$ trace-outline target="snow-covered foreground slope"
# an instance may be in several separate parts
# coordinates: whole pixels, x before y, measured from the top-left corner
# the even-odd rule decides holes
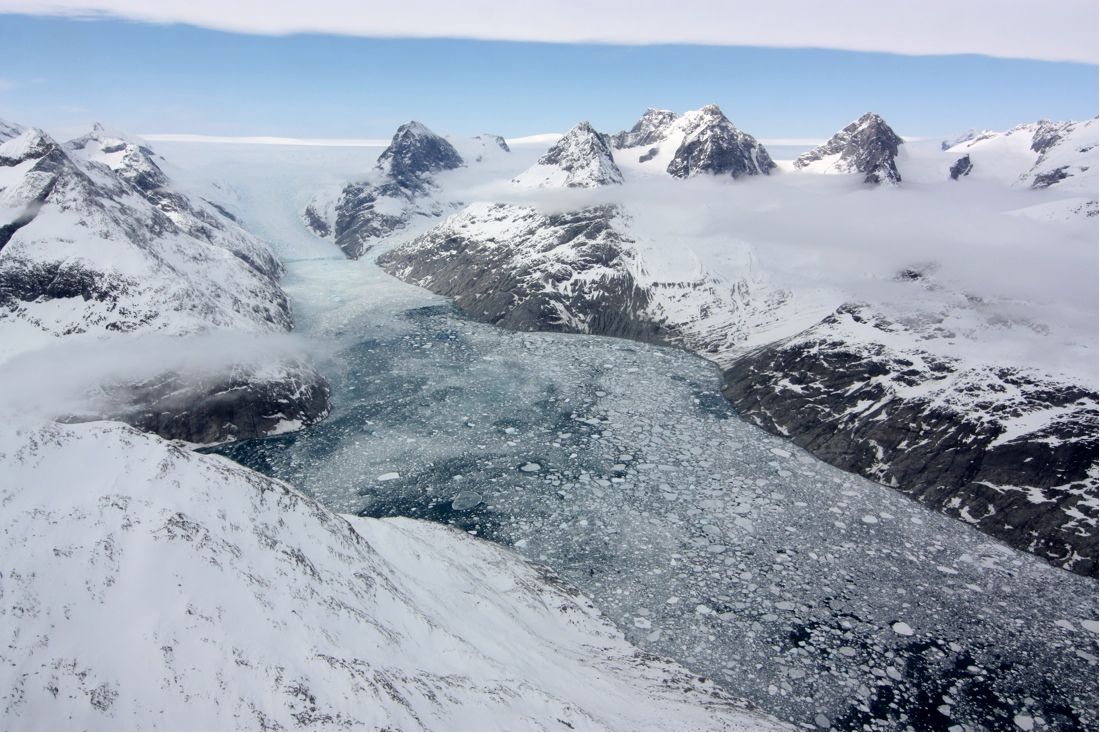
[[[327,384],[302,355],[276,360],[257,350],[225,365],[213,354],[199,379],[179,371],[171,356],[190,357],[162,339],[215,334],[245,334],[255,346],[286,333],[293,327],[289,304],[278,282],[283,267],[265,244],[243,229],[223,208],[177,189],[160,167],[151,148],[97,125],[90,133],[62,146],[38,129],[9,128],[15,134],[0,145],[0,366],[9,384],[34,364],[55,366],[65,361],[70,346],[112,352],[116,358],[110,385],[87,379],[86,390],[113,391],[112,405],[98,405],[99,414],[117,416],[166,435],[203,443],[267,433],[290,424],[308,424],[323,416],[327,408]],[[150,369],[150,351],[140,339],[151,336],[159,340],[158,369]],[[50,379],[43,374],[39,387],[51,392]],[[88,365],[73,363],[74,376]],[[208,367],[225,367],[218,374]]]
[[[37,424],[0,432],[0,460],[6,469],[0,497],[5,509],[0,525],[0,717],[10,729],[498,729],[765,730],[785,727],[773,718],[747,711],[709,682],[634,648],[580,595],[549,572],[491,544],[441,526],[410,520],[340,518],[285,485],[218,457],[199,455],[116,423],[88,423],[80,425]]]
[[[429,231],[378,258],[389,273],[453,298],[472,317],[519,330],[576,331],[678,344],[710,358],[726,370],[727,394],[752,421],[796,441],[837,465],[870,476],[1075,572],[1095,575],[1097,567],[1097,432],[1095,270],[1096,219],[1076,215],[1058,222],[1017,215],[1036,206],[1050,212],[1080,198],[1077,186],[1095,189],[1095,168],[1081,165],[1051,186],[1022,186],[977,175],[949,178],[953,152],[918,144],[902,146],[882,120],[871,114],[836,136],[830,155],[846,175],[820,176],[813,164],[771,176],[698,175],[676,182],[666,148],[681,149],[684,123],[705,117],[706,109],[677,118],[656,109],[612,141],[625,146],[610,160],[624,180],[601,180],[581,191],[544,161],[508,185],[477,191],[496,203],[474,203]],[[1058,138],[1030,156],[1092,155],[1086,139],[1094,123],[1053,126]],[[588,150],[595,170],[609,165],[590,147],[574,149],[570,169],[585,168],[576,158]],[[865,183],[868,176],[899,183],[881,190]],[[533,172],[541,183],[537,189],[522,185]],[[659,143],[636,158],[638,148]]]

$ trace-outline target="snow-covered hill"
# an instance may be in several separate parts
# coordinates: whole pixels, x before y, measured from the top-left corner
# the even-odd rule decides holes
[[[807,446],[825,460],[891,485],[1011,543],[1082,574],[1097,573],[1097,415],[1095,319],[1083,305],[1078,261],[1095,261],[1095,222],[1079,216],[1060,223],[1024,222],[1015,217],[1026,206],[1058,206],[1066,197],[1057,186],[1086,185],[1087,168],[1046,187],[1021,187],[1013,181],[977,181],[982,159],[975,155],[973,173],[953,181],[947,173],[956,151],[906,144],[878,116],[866,115],[824,146],[817,162],[766,177],[708,176],[680,182],[666,174],[697,157],[683,153],[699,130],[729,131],[715,107],[679,116],[651,109],[632,130],[612,137],[623,184],[609,178],[577,191],[569,186],[569,174],[551,161],[537,167],[539,187],[496,188],[497,203],[476,202],[431,230],[382,255],[378,263],[400,278],[449,296],[470,316],[511,328],[576,331],[682,345],[717,362],[726,372],[727,396],[758,424]],[[1082,156],[1095,124],[1052,126],[1064,142],[1045,143],[1052,166],[1072,149]],[[604,155],[593,145],[581,162],[599,169]],[[860,180],[814,175],[822,163]],[[1037,245],[1053,238],[1064,243],[1057,259]],[[880,188],[861,185],[867,178],[907,184]]]
[[[639,652],[582,596],[544,568],[529,564],[507,550],[446,527],[409,520],[376,520],[336,516],[290,488],[219,457],[203,456],[115,423],[39,424],[0,430],[0,461],[5,469],[0,498],[5,507],[0,535],[0,627],[6,640],[0,652],[0,710],[7,727],[30,729],[496,729],[767,730],[786,727],[770,717],[749,711],[712,684],[677,665]]]
[[[62,146],[41,130],[7,125],[4,130],[18,133],[0,144],[0,360],[10,365],[62,341],[87,343],[110,339],[125,360],[123,344],[143,335],[175,337],[227,332],[271,337],[291,330],[292,322],[288,301],[277,280],[282,267],[268,248],[212,203],[191,197],[171,184],[148,147],[98,126],[87,135]],[[327,384],[305,362],[295,359],[284,363],[268,363],[245,379],[249,387],[242,389],[239,367],[197,385],[166,365],[163,374],[143,373],[141,386],[119,383],[120,389],[135,387],[110,414],[147,413],[141,424],[162,426],[164,435],[202,442],[262,434],[291,423],[304,424],[321,418],[327,406]],[[157,411],[147,415],[149,401],[185,406],[186,414]]]

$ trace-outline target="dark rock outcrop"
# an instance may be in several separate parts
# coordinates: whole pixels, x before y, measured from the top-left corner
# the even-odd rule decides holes
[[[623,236],[614,228],[615,208],[606,206],[544,216],[531,209],[496,204],[476,213],[480,219],[507,218],[511,229],[520,232],[505,246],[463,233],[462,221],[440,227],[378,258],[378,262],[388,273],[454,299],[456,306],[473,319],[512,329],[586,333],[665,343],[670,335],[665,328],[644,316],[650,295],[637,285],[624,263]],[[598,287],[585,281],[598,272]]]
[[[950,179],[957,180],[961,177],[969,175],[973,169],[973,165],[968,154],[960,157],[952,165],[949,171]]]
[[[107,416],[168,439],[177,439],[205,445],[266,436],[313,425],[328,416],[330,391],[327,381],[308,364],[282,364],[277,378],[259,378],[251,371],[241,370],[228,377],[196,379],[167,374],[140,384],[131,384],[108,388],[114,402],[121,405]]]
[[[667,172],[674,177],[686,178],[700,174],[727,175],[737,178],[748,175],[768,174],[777,167],[763,146],[752,136],[736,128],[716,105],[707,105],[697,112],[697,116],[685,130],[685,135],[667,168]]]
[[[902,140],[878,114],[867,113],[838,132],[826,143],[800,156],[794,163],[796,168],[803,168],[835,157],[827,172],[862,174],[867,184],[899,183],[902,179],[895,162],[899,146],[903,144]]]

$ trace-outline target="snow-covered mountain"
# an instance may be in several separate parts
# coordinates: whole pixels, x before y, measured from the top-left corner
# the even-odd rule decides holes
[[[658,144],[664,140],[669,128],[677,118],[677,114],[670,110],[649,108],[629,131],[622,131],[612,136],[613,146],[617,149],[627,149],[642,146],[649,146]]]
[[[992,327],[972,320],[972,313],[947,313],[918,325],[861,304],[846,304],[814,327],[738,358],[724,373],[724,393],[748,420],[788,438],[833,464],[866,475],[1052,563],[1089,576],[1097,573],[1097,391],[1056,375],[977,358],[945,354],[943,342],[967,336],[954,331],[969,320],[972,328]]]
[[[0,429],[0,459],[5,469],[0,498],[5,507],[0,535],[5,643],[0,651],[0,709],[9,727],[33,729],[482,729],[775,730],[787,726],[744,705],[681,666],[637,651],[585,598],[543,567],[530,564],[505,549],[446,527],[412,520],[379,520],[337,516],[291,488],[219,457],[200,455],[113,422],[76,425],[36,424]]]
[[[176,189],[157,164],[150,148],[99,127],[63,146],[38,129],[4,125],[14,135],[0,145],[0,362],[66,341],[148,334],[179,336],[217,332],[272,335],[288,332],[293,325],[287,299],[277,280],[283,269],[269,249],[214,205]],[[320,418],[327,408],[327,384],[307,363],[297,360],[267,364],[250,378],[239,372],[218,379],[211,375],[200,385],[168,371],[136,390],[166,405],[186,405],[186,414],[156,411],[143,422],[165,426],[164,435],[202,442],[262,434],[291,423],[305,424]],[[125,397],[116,414],[147,413],[148,401],[138,404]]]
[[[1063,355],[1096,349],[1081,332],[1061,332],[1059,321],[1020,315],[1021,298],[984,297],[937,279],[934,266],[882,270],[872,291],[889,290],[891,300],[868,300],[847,271],[837,282],[813,276],[832,246],[879,231],[886,223],[945,215],[941,199],[890,199],[888,212],[867,211],[867,192],[811,179],[814,164],[884,182],[897,180],[900,138],[876,116],[865,116],[834,138],[815,163],[770,179],[739,184],[738,216],[714,216],[731,205],[727,184],[715,177],[679,183],[662,174],[695,156],[681,154],[699,130],[729,130],[715,107],[675,117],[653,109],[630,131],[614,136],[620,145],[645,136],[646,143],[617,150],[623,181],[604,179],[570,211],[568,173],[550,163],[536,167],[548,203],[477,203],[379,258],[380,265],[400,278],[448,296],[469,316],[517,330],[556,330],[617,336],[683,346],[716,362],[725,371],[726,395],[754,421],[805,446],[827,461],[878,480],[1051,562],[1088,576],[1097,573],[1097,392],[1094,378],[1035,355],[1047,350]],[[989,195],[1002,202],[983,214],[956,201],[958,216],[1012,233],[1018,226],[1008,219],[1022,201],[1005,186],[981,192],[980,209],[990,208]],[[903,156],[917,180],[956,187],[943,166],[955,152],[938,150]],[[784,274],[784,247],[797,253],[821,239],[804,267]],[[603,150],[593,144],[578,161],[599,168]],[[896,254],[896,261],[918,262],[928,256],[927,249]],[[826,225],[823,210],[844,219],[844,227]],[[963,237],[945,221],[940,237]]]
[[[1026,213],[1046,219],[1062,219],[1082,215],[1092,217],[1097,215],[1097,190],[1100,185],[1097,158],[1100,141],[1100,121],[1093,119],[1077,122],[1052,122],[1047,120],[1019,125],[1005,132],[984,132],[943,143],[946,156],[955,159],[954,166],[965,157],[970,167],[969,177],[1006,184],[1013,187],[1040,190],[1051,189],[1066,197],[1061,201],[1043,204]]]
[[[878,114],[867,113],[840,130],[824,144],[799,156],[794,163],[794,168],[814,172],[837,174],[861,174],[866,184],[898,184],[902,179],[895,162],[902,140]]]
[[[538,160],[536,164],[516,177],[513,182],[525,187],[542,188],[550,187],[581,188],[592,188],[605,185],[623,183],[622,173],[614,161],[609,137],[596,131],[585,121],[575,126],[543,155]]]
[[[458,168],[465,164],[456,147],[415,120],[400,126],[386,149],[382,152],[370,177],[366,180],[349,183],[339,191],[319,192],[303,211],[303,220],[314,233],[323,238],[330,238],[351,258],[358,258],[371,249],[379,240],[403,229],[416,219],[439,217],[457,205],[443,200],[433,178],[437,173]],[[508,152],[507,144],[497,136],[482,135],[474,139],[478,161],[488,148]]]
[[[659,167],[673,177],[686,178],[705,173],[710,175],[738,177],[751,175],[768,174],[776,168],[766,149],[751,135],[739,129],[725,116],[717,105],[711,104],[678,116],[666,110],[648,109],[631,130],[618,133],[613,138],[616,147],[653,168]]]

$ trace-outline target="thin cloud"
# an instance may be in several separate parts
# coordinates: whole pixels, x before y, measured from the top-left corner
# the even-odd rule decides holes
[[[1096,64],[1098,59],[1097,24],[1100,17],[1095,0],[927,0],[912,2],[873,0],[774,0],[765,3],[728,0],[681,0],[675,4],[659,0],[555,0],[551,2],[519,2],[515,0],[406,0],[401,3],[364,3],[357,0],[235,0],[0,0],[0,12],[87,18],[120,18],[155,23],[183,23],[219,30],[262,35],[317,33],[375,37],[450,38],[571,43],[737,45],[794,48],[819,48],[920,55],[963,54]]]

